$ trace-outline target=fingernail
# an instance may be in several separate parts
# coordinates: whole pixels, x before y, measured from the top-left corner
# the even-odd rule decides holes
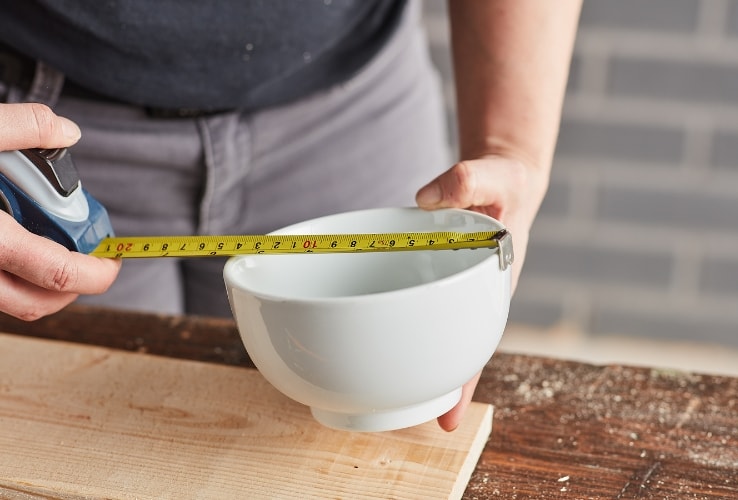
[[[440,187],[437,183],[433,182],[433,183],[427,185],[421,189],[418,193],[416,197],[416,201],[418,205],[423,206],[429,206],[437,204],[441,201],[442,195]]]
[[[79,139],[81,135],[81,131],[77,125],[72,121],[68,119],[63,117],[59,117],[61,126],[61,129],[64,136],[70,139]]]

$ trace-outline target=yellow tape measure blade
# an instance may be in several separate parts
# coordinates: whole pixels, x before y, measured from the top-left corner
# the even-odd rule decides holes
[[[368,233],[352,234],[255,235],[203,236],[160,236],[112,237],[104,239],[91,254],[98,257],[125,258],[186,257],[227,256],[254,254],[339,253],[356,252],[493,248],[498,246],[506,230],[467,233],[459,232]]]

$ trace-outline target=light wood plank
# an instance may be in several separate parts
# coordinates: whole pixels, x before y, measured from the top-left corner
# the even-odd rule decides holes
[[[0,334],[0,498],[114,498],[118,499],[255,498],[460,498],[492,429],[492,406],[473,402],[461,426],[452,433],[442,432],[434,421],[410,429],[381,433],[352,433],[327,429],[314,421],[307,408],[281,395],[254,370],[116,351],[110,349]]]

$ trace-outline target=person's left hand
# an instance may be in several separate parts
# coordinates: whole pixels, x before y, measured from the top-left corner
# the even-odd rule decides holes
[[[419,190],[415,200],[422,209],[454,208],[465,208],[489,215],[503,223],[509,231],[513,240],[514,261],[512,269],[512,291],[515,289],[525,257],[530,229],[548,185],[548,170],[530,167],[517,160],[495,155],[490,155],[478,159],[461,161]],[[437,419],[439,424],[445,430],[450,431],[456,428],[471,400],[481,373],[479,373],[464,386],[461,399],[455,407]]]

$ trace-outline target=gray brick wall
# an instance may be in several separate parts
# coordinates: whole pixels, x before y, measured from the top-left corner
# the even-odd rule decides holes
[[[738,0],[584,0],[550,188],[531,236],[528,259],[511,310],[511,321],[546,327],[563,323],[594,335],[627,334],[738,346]],[[450,119],[454,112],[444,0],[424,1],[432,56],[444,78]]]

